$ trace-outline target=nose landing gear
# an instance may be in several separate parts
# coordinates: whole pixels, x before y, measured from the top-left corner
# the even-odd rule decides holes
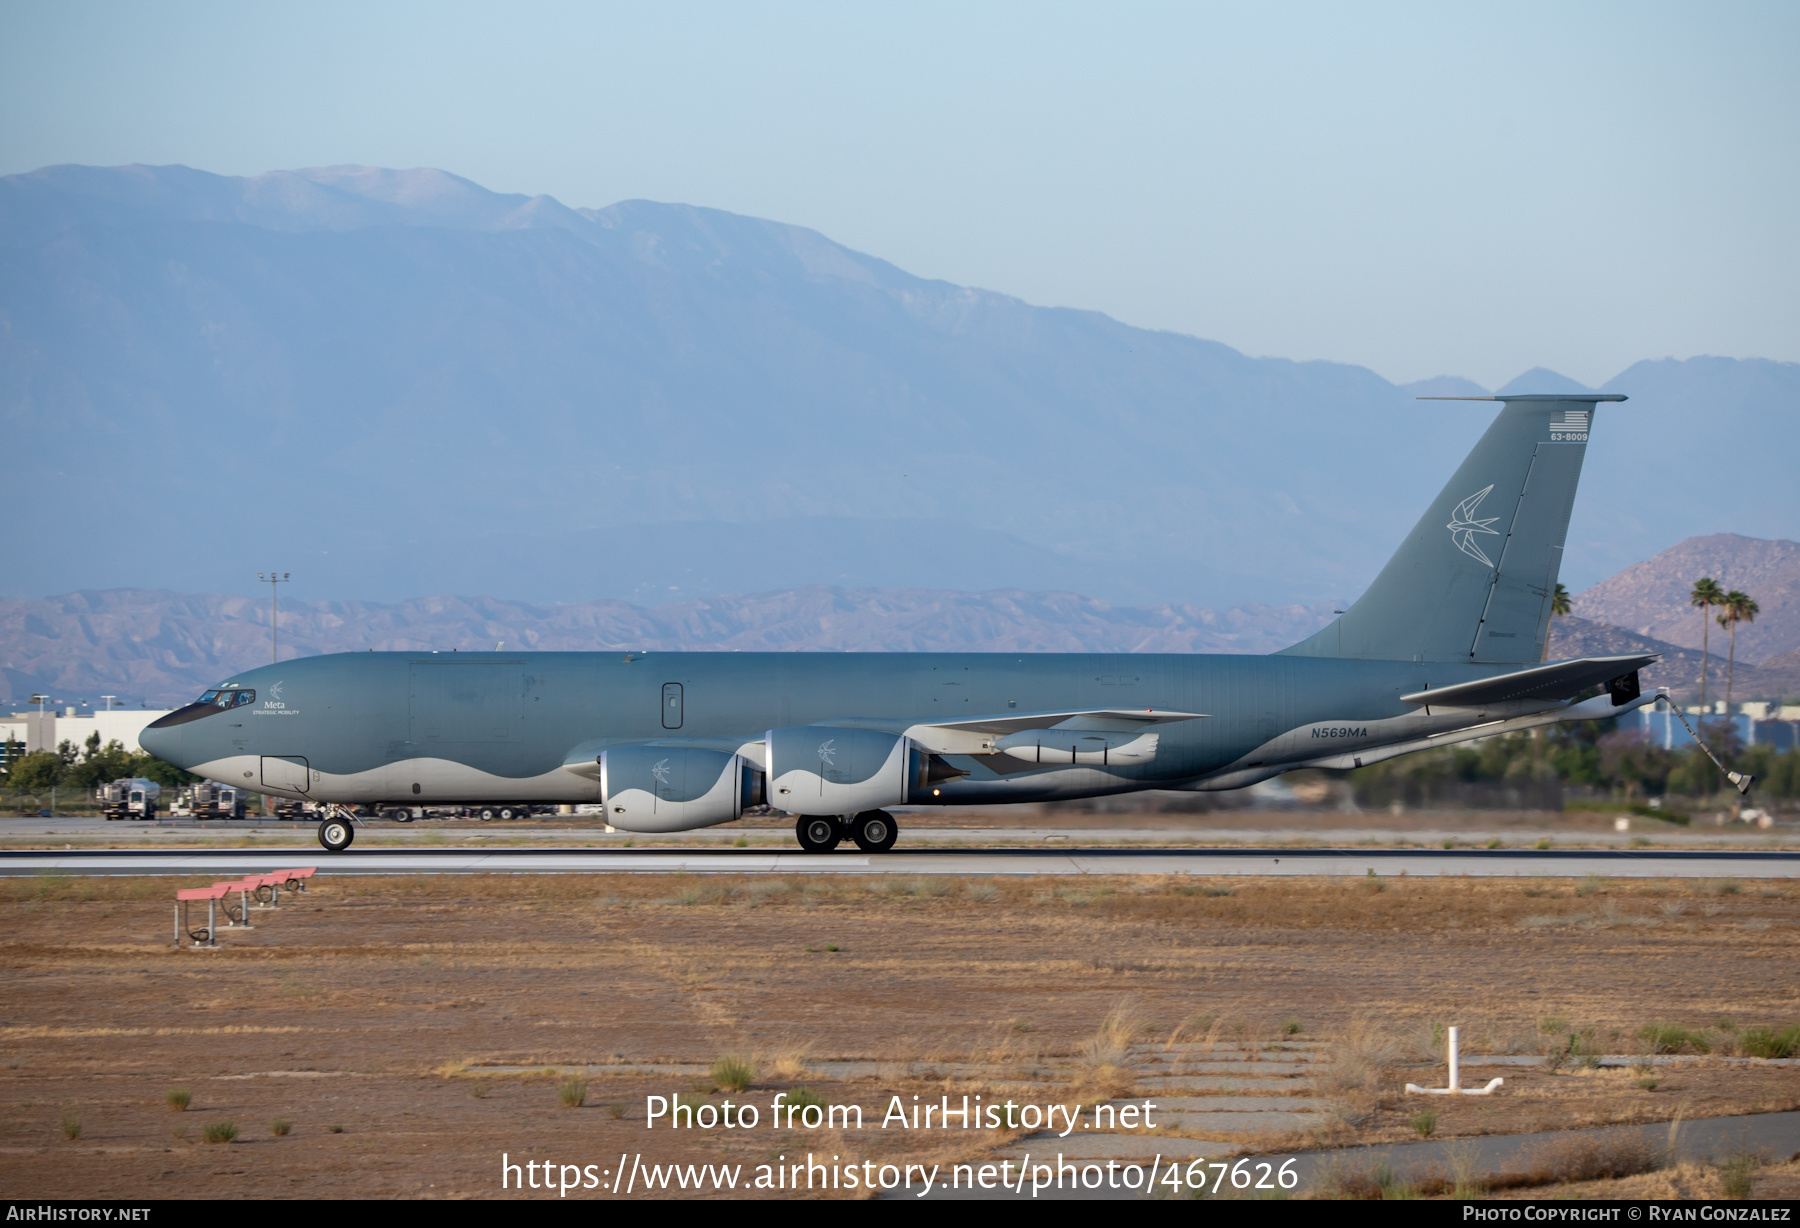
[[[321,822],[318,829],[318,838],[323,848],[330,852],[342,852],[353,843],[355,830],[348,809],[331,803],[326,809],[326,816]]]

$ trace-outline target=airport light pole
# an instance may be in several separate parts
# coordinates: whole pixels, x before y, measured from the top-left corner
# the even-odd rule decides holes
[[[272,571],[265,573],[258,573],[258,580],[271,584],[271,662],[277,662],[277,611],[276,584],[290,580],[290,573],[276,573]]]

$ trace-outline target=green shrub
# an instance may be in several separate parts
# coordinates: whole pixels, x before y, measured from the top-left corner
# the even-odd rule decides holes
[[[1641,1030],[1639,1036],[1649,1047],[1651,1052],[1661,1054],[1675,1054],[1687,1049],[1699,1054],[1710,1053],[1711,1047],[1704,1030],[1688,1028],[1674,1023],[1658,1022],[1647,1026]]]
[[[1375,1165],[1370,1172],[1370,1179],[1378,1191],[1382,1200],[1413,1200],[1419,1197],[1416,1187],[1402,1179],[1394,1168],[1390,1164],[1383,1162]]]
[[[713,1082],[721,1089],[736,1093],[744,1092],[753,1082],[754,1073],[748,1061],[739,1055],[726,1054],[720,1056],[712,1066],[711,1075]]]
[[[1772,1028],[1758,1027],[1744,1030],[1739,1041],[1742,1050],[1747,1056],[1769,1059],[1783,1059],[1793,1057],[1800,1048],[1800,1026],[1791,1026],[1778,1031]]]
[[[176,1088],[168,1091],[165,1098],[169,1110],[179,1112],[184,1111],[189,1107],[192,1097],[190,1090],[183,1088]]]
[[[290,1134],[292,1127],[291,1119],[277,1118],[271,1124],[271,1133],[277,1137],[285,1137]]]
[[[558,1096],[561,1103],[567,1108],[578,1108],[584,1104],[588,1089],[586,1079],[580,1076],[571,1075],[563,1079],[558,1085]]]
[[[1748,1153],[1739,1153],[1728,1158],[1720,1167],[1721,1184],[1725,1197],[1734,1199],[1747,1199],[1752,1193],[1758,1161],[1755,1155]]]
[[[1437,1120],[1437,1113],[1429,1109],[1421,1109],[1411,1115],[1409,1121],[1416,1134],[1421,1138],[1429,1138],[1435,1131]]]
[[[238,1130],[234,1122],[228,1121],[208,1123],[203,1127],[202,1136],[204,1142],[227,1144],[235,1140]]]
[[[60,1127],[65,1138],[71,1141],[79,1139],[83,1128],[83,1119],[81,1114],[72,1110],[65,1110],[61,1116]]]

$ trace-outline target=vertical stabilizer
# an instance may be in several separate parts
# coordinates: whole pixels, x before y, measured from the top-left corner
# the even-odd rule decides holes
[[[1597,402],[1626,400],[1619,394],[1557,394],[1545,395],[1423,399],[1503,401],[1505,407],[1367,591],[1332,624],[1283,653],[1295,655],[1434,662],[1507,663],[1536,662],[1541,658],[1568,524]]]

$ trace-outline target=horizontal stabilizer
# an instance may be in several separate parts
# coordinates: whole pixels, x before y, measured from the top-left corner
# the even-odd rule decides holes
[[[1449,707],[1476,708],[1512,701],[1569,699],[1585,688],[1614,681],[1658,660],[1658,654],[1584,658],[1552,663],[1488,678],[1402,695],[1402,700],[1410,704]]]

